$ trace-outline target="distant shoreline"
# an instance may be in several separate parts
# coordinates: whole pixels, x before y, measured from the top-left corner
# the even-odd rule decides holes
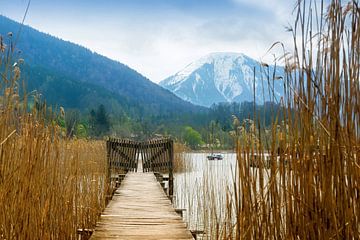
[[[224,154],[232,153],[236,153],[236,151],[235,150],[223,149],[221,150],[213,150],[213,153],[226,153]],[[185,152],[188,153],[211,153],[211,152],[210,148],[209,150],[192,150]]]

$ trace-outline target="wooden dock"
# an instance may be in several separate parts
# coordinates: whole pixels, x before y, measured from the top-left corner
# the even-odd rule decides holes
[[[102,214],[93,234],[90,240],[107,239],[124,239],[131,240],[136,239],[149,240],[180,239],[193,239],[192,235],[183,222],[181,217],[177,214],[172,206],[170,201],[157,181],[153,173],[133,172],[135,173],[128,173],[122,183],[119,189],[118,188],[108,206]]]

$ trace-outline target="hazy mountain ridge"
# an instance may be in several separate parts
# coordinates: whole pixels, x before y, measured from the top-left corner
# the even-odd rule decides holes
[[[88,108],[103,103],[117,111],[120,105],[124,105],[123,108],[137,108],[138,115],[163,115],[196,111],[202,109],[180,99],[170,92],[152,82],[134,70],[123,64],[100,55],[78,45],[40,32],[28,26],[23,26],[16,48],[22,52],[15,57],[25,58],[24,70],[29,76],[24,77],[29,80],[26,83],[29,91],[36,89],[40,91],[51,104],[62,105],[65,107],[80,108]],[[20,24],[0,15],[0,35],[3,35],[8,43],[10,41],[6,36],[9,31],[14,33],[13,40],[17,38],[16,34],[20,28]],[[56,86],[61,88],[62,84],[67,87],[72,88],[76,87],[76,90],[72,89],[57,91],[54,87]]]
[[[274,92],[275,97],[279,99],[283,93],[283,83],[280,81],[274,81],[274,88],[270,87],[267,80],[270,74],[270,80],[275,69],[276,69],[275,76],[283,76],[284,68],[271,66],[260,68],[261,64],[255,60],[241,53],[212,53],[190,64],[174,75],[160,82],[160,85],[176,94],[183,99],[198,105],[206,106],[210,106],[215,103],[224,102],[233,102],[254,101],[254,67],[256,68],[255,77],[255,101],[261,104],[271,99],[269,97]]]

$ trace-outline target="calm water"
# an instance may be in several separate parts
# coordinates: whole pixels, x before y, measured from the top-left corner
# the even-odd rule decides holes
[[[215,215],[220,219],[225,212],[223,208],[226,201],[226,190],[232,188],[233,186],[232,182],[235,177],[236,169],[236,153],[227,153],[223,154],[224,158],[223,160],[207,160],[206,156],[210,154],[206,153],[186,153],[184,156],[186,163],[187,172],[175,174],[174,190],[175,196],[174,201],[176,208],[186,209],[184,216],[186,222],[188,223],[191,230],[204,230],[204,225],[208,225],[209,215],[217,214]]]
[[[213,228],[214,218],[218,222],[226,221],[226,203],[230,201],[234,201],[234,180],[237,179],[237,162],[235,153],[223,153],[224,160],[207,160],[206,156],[210,153],[186,153],[184,156],[188,171],[175,174],[174,191],[175,196],[174,203],[176,208],[186,209],[184,215],[184,219],[191,230],[204,230],[208,231]],[[259,168],[251,168],[251,175],[256,178],[259,174]],[[269,170],[263,169],[264,179],[267,182]]]

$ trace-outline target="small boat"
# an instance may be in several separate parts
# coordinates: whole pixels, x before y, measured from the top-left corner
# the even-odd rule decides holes
[[[208,155],[207,158],[209,160],[223,160],[223,156],[220,154],[210,154],[212,155]]]
[[[207,159],[210,160],[223,160],[223,156],[220,154],[214,154],[213,149],[215,143],[214,142],[214,128],[215,124],[213,121],[211,124],[210,144],[211,150],[211,154],[207,156]]]

